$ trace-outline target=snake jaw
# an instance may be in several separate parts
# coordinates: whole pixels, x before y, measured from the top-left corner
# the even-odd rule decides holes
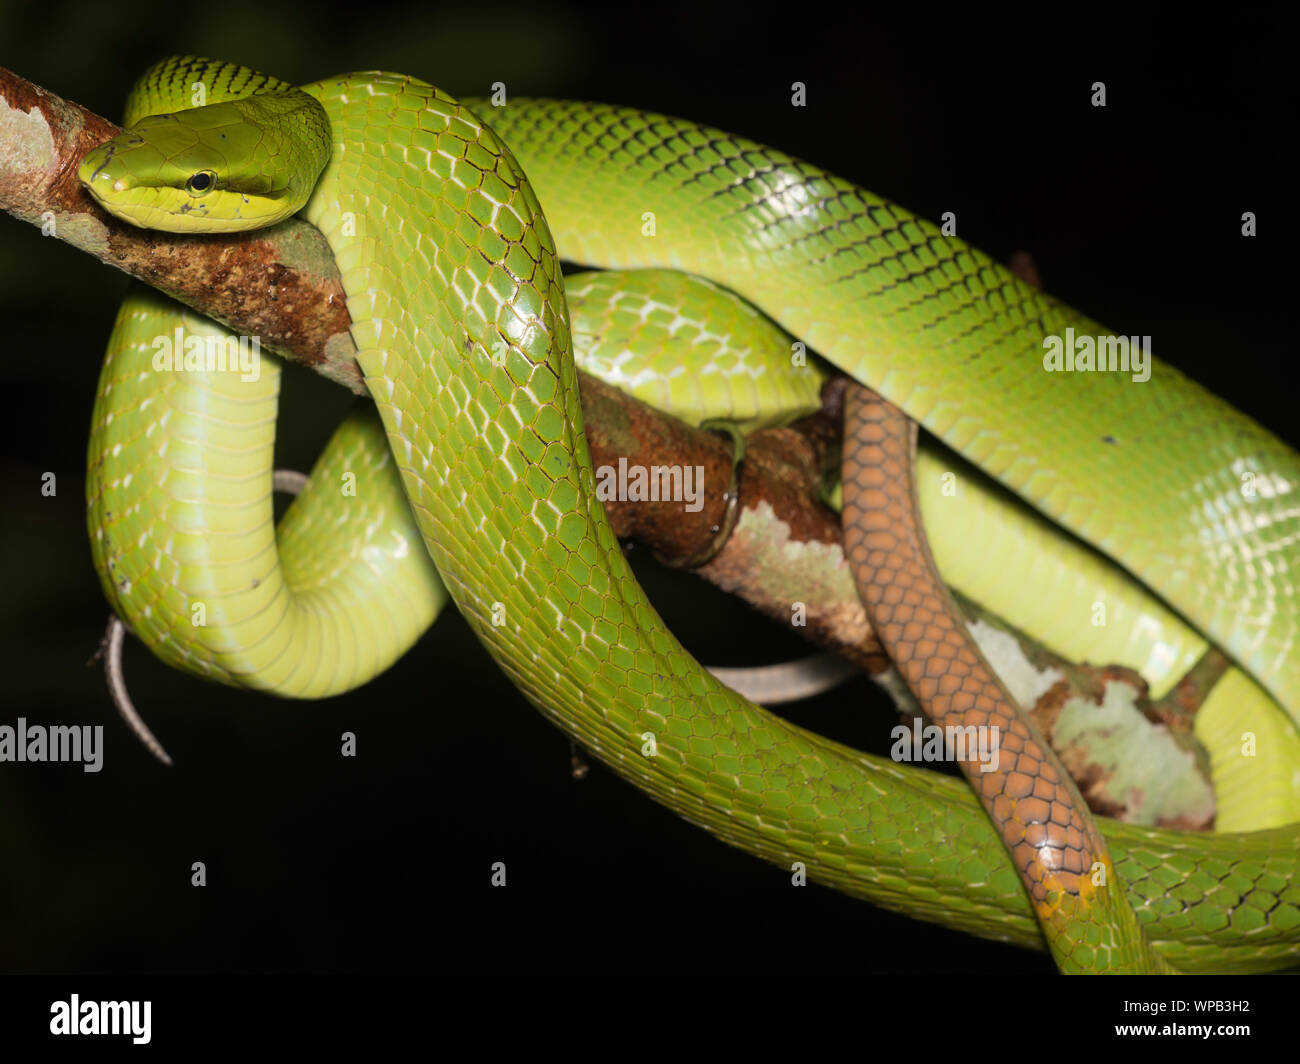
[[[174,232],[190,231],[195,228],[193,224],[178,224],[167,201],[174,190],[165,185],[138,181],[135,176],[136,171],[147,172],[165,162],[162,152],[133,131],[124,132],[93,149],[84,156],[78,168],[78,178],[83,186],[100,207],[113,216],[137,227]],[[174,209],[183,221],[190,211],[179,211],[186,204],[178,203]]]
[[[84,156],[78,170],[79,179],[98,204],[115,217],[138,227],[169,232],[237,232],[269,227],[295,214],[305,203],[329,155],[322,135],[303,131],[314,117],[327,129],[327,120],[310,109],[321,106],[300,92],[301,101],[285,102],[278,97],[220,102],[183,112],[149,114]],[[303,157],[305,163],[287,180],[270,164],[281,152]],[[262,154],[252,151],[251,145],[261,145]]]

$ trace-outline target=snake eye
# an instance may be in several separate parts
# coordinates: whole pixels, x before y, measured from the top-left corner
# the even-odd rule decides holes
[[[193,174],[187,182],[186,187],[193,196],[202,196],[216,186],[216,175],[211,171],[200,171]]]

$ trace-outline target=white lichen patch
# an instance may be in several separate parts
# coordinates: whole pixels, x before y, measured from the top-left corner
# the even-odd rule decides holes
[[[1026,709],[1032,709],[1042,695],[1063,678],[1062,670],[1052,668],[1039,670],[1029,661],[1019,643],[1013,636],[983,620],[969,623],[969,629],[985,658],[997,673],[1010,694]]]
[[[1142,825],[1207,823],[1214,816],[1215,802],[1212,786],[1198,770],[1193,753],[1178,744],[1165,726],[1148,721],[1137,705],[1138,691],[1130,684],[1119,680],[1106,683],[1101,705],[1084,698],[1072,698],[1065,703],[1053,729],[1056,748],[1074,748],[1084,753],[1089,762],[1106,773],[1105,796],[1126,806],[1121,820]]]
[[[54,139],[45,116],[39,107],[34,107],[29,113],[13,107],[5,100],[0,97],[0,153],[4,156],[6,169],[23,172],[49,170],[57,164]]]

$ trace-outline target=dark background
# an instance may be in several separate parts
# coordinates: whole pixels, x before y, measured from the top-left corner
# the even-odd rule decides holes
[[[105,770],[92,776],[72,765],[0,764],[0,969],[27,971],[310,970],[666,973],[670,968],[819,975],[858,971],[1052,970],[1046,956],[981,942],[879,911],[819,887],[791,890],[787,873],[716,842],[595,765],[584,783],[569,779],[567,743],[497,673],[457,616],[448,616],[389,674],[349,697],[297,704],[232,691],[168,671],[136,644],[127,645],[127,675],[137,704],[178,762],[172,771],[157,765],[117,721],[91,657],[107,615],[84,532],[83,463],[98,358],[127,279],[28,226],[0,218],[0,499],[0,722],[104,723]],[[687,116],[803,156],[931,218],[955,210],[963,237],[1003,260],[1019,248],[1032,251],[1048,289],[1120,333],[1152,334],[1156,351],[1289,440],[1300,444],[1293,416],[1292,262],[1284,260],[1281,159],[1294,140],[1292,29],[1282,15],[1222,14],[1203,24],[1186,8],[1168,21],[1074,5],[1067,14],[993,16],[983,4],[964,22],[944,9],[892,3],[837,10],[821,5],[566,8],[515,3],[360,4],[354,13],[233,0],[207,5],[0,3],[0,64],[107,116],[117,116],[131,80],[155,58],[178,51],[220,56],[302,83],[345,70],[386,69],[418,74],[455,94],[483,94],[497,80],[512,94],[590,98]],[[803,645],[689,576],[670,577],[640,564],[650,594],[688,647],[707,662],[744,665],[794,656]],[[308,372],[288,373],[279,464],[304,469],[352,399]],[[891,711],[865,680],[788,712],[794,720],[868,750],[886,751]],[[339,757],[342,731],[358,733],[360,757]],[[506,861],[509,887],[489,889],[489,866]],[[1259,237],[1240,237],[1242,211],[1258,213]],[[208,887],[188,885],[194,860],[207,862]],[[1091,82],[1107,83],[1108,107],[1090,107]],[[808,84],[808,107],[789,106],[794,80]],[[40,496],[42,472],[58,474],[58,497]]]

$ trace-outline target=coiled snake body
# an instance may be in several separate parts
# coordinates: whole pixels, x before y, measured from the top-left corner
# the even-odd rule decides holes
[[[1230,653],[1293,716],[1299,708],[1296,455],[1259,426],[1162,363],[1142,385],[1116,373],[1046,373],[1043,337],[1106,331],[1019,281],[979,252],[855,186],[766,148],[679,120],[612,107],[541,100],[466,106],[413,77],[352,74],[297,88],[237,66],[184,56],[152,67],[133,92],[122,135],[86,156],[80,176],[105,209],[136,224],[176,231],[224,231],[270,224],[299,211],[328,238],[343,278],[358,356],[390,449],[363,420],[349,429],[315,483],[355,474],[355,494],[322,491],[293,508],[276,542],[269,485],[276,375],[210,374],[198,389],[148,367],[177,321],[196,334],[221,333],[144,296],[124,308],[105,368],[90,450],[90,520],[97,566],[116,611],[164,659],[214,679],[301,697],[319,697],[360,684],[401,654],[437,610],[440,582],[500,667],[547,717],[640,789],[734,845],[876,903],[991,937],[1050,946],[1063,971],[1271,968],[1295,961],[1300,936],[1297,829],[1202,837],[1102,823],[1113,867],[1076,897],[1031,904],[998,833],[960,783],[870,757],[792,726],[718,684],[671,636],[635,582],[593,490],[558,257],[606,268],[674,268],[709,279],[744,297],[855,380],[868,385],[1065,529],[1105,552]],[[419,533],[381,488],[391,453]],[[437,567],[421,577],[420,541]],[[1244,473],[1262,490],[1243,495]]]

